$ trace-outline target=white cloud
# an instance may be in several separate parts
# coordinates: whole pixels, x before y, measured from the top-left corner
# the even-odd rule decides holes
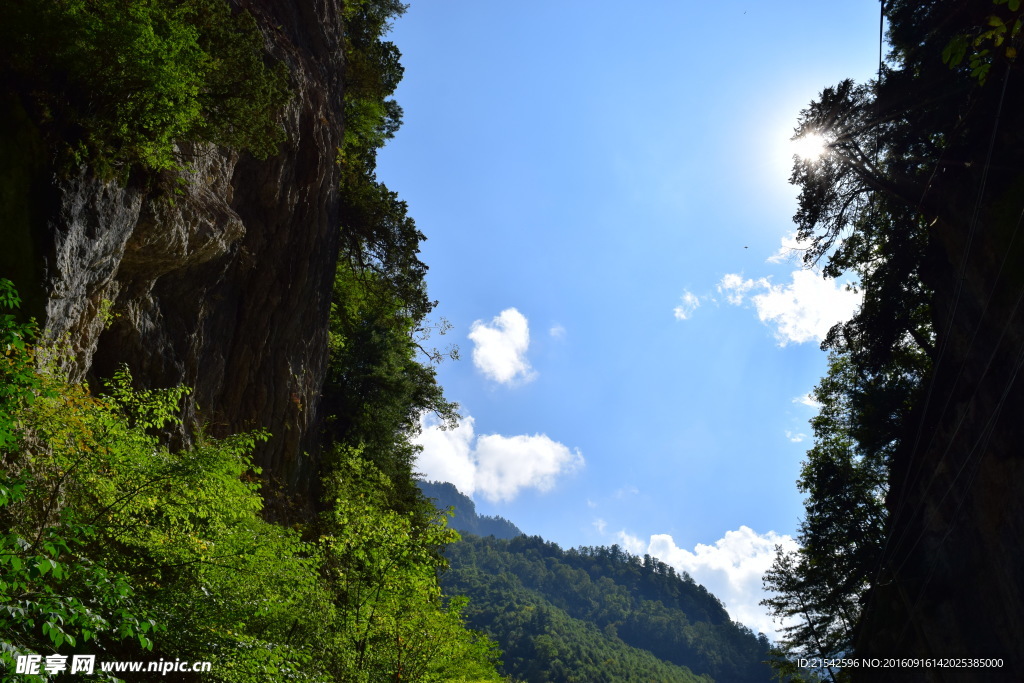
[[[744,280],[739,274],[726,274],[718,286],[719,291],[726,294],[730,304],[741,305],[746,296],[755,290],[763,290],[749,298],[756,308],[760,320],[774,328],[774,334],[780,345],[784,346],[790,342],[800,343],[822,340],[834,324],[847,320],[855,313],[861,302],[861,294],[850,290],[836,280],[823,278],[811,271],[800,269],[792,272],[792,283],[785,285],[774,285],[767,278]]]
[[[822,341],[833,325],[851,318],[861,303],[862,297],[860,293],[851,291],[835,280],[823,278],[808,270],[797,270],[792,273],[792,284],[783,286],[771,286],[768,292],[754,296],[753,300],[761,322],[772,322],[776,327],[775,335],[782,347],[790,342]]]
[[[762,586],[762,576],[771,566],[775,557],[775,545],[781,545],[786,551],[794,551],[798,545],[791,537],[771,531],[760,535],[745,525],[736,530],[728,532],[712,545],[697,544],[693,551],[677,546],[672,536],[667,534],[653,534],[648,544],[622,530],[616,534],[625,549],[634,554],[647,553],[674,567],[678,571],[685,571],[698,583],[704,586],[724,603],[731,618],[767,635],[777,640],[776,624],[759,602],[767,596]]]
[[[772,287],[769,280],[765,278],[761,278],[757,280],[750,279],[744,280],[740,274],[726,274],[717,287],[718,292],[726,295],[727,300],[730,304],[737,305],[742,305],[744,298],[752,289],[764,289]]]
[[[415,469],[430,480],[450,482],[467,495],[472,495],[475,488],[476,463],[472,454],[472,444],[474,436],[474,418],[468,416],[463,418],[455,429],[442,430],[436,419],[421,418],[421,432],[412,440],[423,448],[417,457]]]
[[[700,298],[688,291],[685,291],[681,298],[681,303],[673,309],[674,315],[676,319],[683,320],[687,320],[695,311],[700,305]]]
[[[533,488],[543,492],[551,490],[559,476],[572,472],[584,465],[584,459],[578,449],[572,450],[542,434],[506,437],[498,434],[481,435],[474,438],[474,421],[472,417],[465,417],[456,429],[444,431],[434,418],[421,419],[421,432],[413,441],[423,448],[417,459],[416,470],[428,479],[452,482],[465,494],[471,496],[478,492],[491,501],[513,500],[523,489]]]
[[[518,380],[525,382],[532,380],[535,376],[526,357],[529,344],[529,328],[527,319],[516,308],[510,308],[503,311],[488,324],[478,320],[473,323],[468,336],[474,342],[473,357],[474,364],[485,376],[499,383],[510,384]]]
[[[647,552],[647,545],[638,537],[630,534],[623,530],[621,530],[615,535],[621,545],[625,550],[634,555],[641,555]]]
[[[803,442],[807,435],[802,433],[795,433],[790,430],[786,430],[785,434],[788,440],[794,443],[798,443]]]
[[[578,449],[574,451],[542,434],[530,436],[522,435],[510,437],[493,434],[478,437],[474,454],[477,461],[476,487],[491,501],[510,500],[516,497],[522,488],[535,488],[543,492],[551,490],[559,474],[575,470],[583,465],[583,458]]]
[[[553,339],[561,340],[565,338],[567,331],[565,327],[560,324],[554,324],[549,330],[549,334]]]
[[[597,530],[600,534],[604,534],[607,524],[605,520],[600,518],[594,519],[593,525]]]
[[[819,409],[823,406],[815,399],[810,392],[806,394],[792,399],[792,403],[798,403],[812,408]]]
[[[795,263],[799,261],[810,246],[810,242],[802,241],[798,240],[796,230],[780,239],[781,245],[778,251],[766,260],[770,263],[781,263],[786,262]]]

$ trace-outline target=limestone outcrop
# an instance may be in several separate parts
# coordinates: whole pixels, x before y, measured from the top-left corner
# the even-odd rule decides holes
[[[41,263],[45,314],[41,322],[51,339],[64,339],[73,351],[72,377],[96,382],[125,364],[145,387],[184,385],[194,388],[184,412],[189,429],[204,425],[214,436],[264,427],[273,435],[255,456],[266,477],[293,499],[309,492],[316,468],[306,453],[314,448],[319,394],[326,363],[326,333],[331,281],[339,246],[338,171],[336,160],[342,125],[342,32],[339,0],[250,0],[236,3],[253,14],[265,37],[269,54],[287,64],[292,98],[283,116],[287,137],[278,154],[265,160],[210,146],[182,145],[177,158],[185,170],[148,189],[101,181],[84,172],[72,179],[37,173],[30,196],[47,196],[46,206],[34,208]]]

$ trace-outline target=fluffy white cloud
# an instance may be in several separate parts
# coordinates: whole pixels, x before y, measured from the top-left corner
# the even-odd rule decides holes
[[[641,555],[647,552],[647,545],[638,537],[630,534],[622,530],[615,535],[622,548],[634,555]]]
[[[476,487],[488,499],[494,501],[514,499],[522,488],[535,488],[543,492],[549,491],[560,474],[578,469],[583,463],[583,458],[578,449],[574,451],[542,434],[507,437],[495,434],[479,436],[473,454],[477,462]]]
[[[685,320],[691,316],[700,305],[700,298],[688,291],[685,291],[681,298],[681,303],[674,308],[674,315],[676,319]]]
[[[821,341],[834,324],[847,320],[855,313],[862,300],[861,294],[850,290],[836,280],[823,278],[809,270],[792,271],[792,283],[784,285],[774,285],[766,278],[745,280],[738,274],[725,275],[718,286],[719,291],[726,294],[729,303],[739,306],[754,289],[761,292],[750,297],[762,322],[773,327],[775,336],[781,347],[790,342],[801,343],[811,341]]]
[[[727,300],[730,304],[737,305],[741,305],[749,292],[754,289],[766,289],[772,287],[767,278],[761,278],[757,280],[751,279],[744,280],[740,274],[726,274],[717,287],[718,292],[726,295]]]
[[[759,602],[767,596],[762,587],[762,576],[771,566],[775,557],[775,546],[780,545],[788,551],[796,550],[797,544],[791,537],[770,531],[760,535],[745,525],[736,530],[728,532],[712,545],[698,544],[692,551],[678,546],[670,534],[653,534],[647,544],[624,531],[618,532],[616,536],[623,548],[634,554],[647,553],[674,567],[678,571],[685,571],[698,583],[704,586],[724,603],[732,619],[740,622],[775,639],[777,638],[776,625]]]
[[[837,281],[823,278],[808,270],[797,270],[792,273],[793,283],[783,286],[773,286],[766,292],[753,297],[760,321],[773,323],[776,327],[775,335],[781,345],[791,342],[822,341],[832,326],[853,316],[862,301],[861,294],[848,289]]]
[[[526,487],[548,492],[553,487],[558,477],[582,467],[585,461],[578,449],[572,450],[542,434],[506,437],[496,434],[474,436],[474,418],[466,416],[456,429],[444,431],[432,417],[421,420],[421,432],[413,441],[423,448],[417,459],[416,470],[428,479],[452,482],[461,492],[471,496],[478,492],[491,501],[512,500]]]
[[[417,457],[415,469],[429,480],[450,482],[466,495],[472,495],[475,488],[476,463],[472,455],[472,443],[474,439],[474,418],[466,415],[455,429],[442,430],[436,419],[421,418],[421,433],[412,440],[423,448]]]
[[[474,342],[473,357],[474,365],[488,378],[503,384],[510,384],[518,380],[525,382],[530,381],[535,375],[526,357],[529,344],[529,328],[527,319],[516,308],[510,308],[503,311],[488,324],[478,319],[472,324],[468,338]]]

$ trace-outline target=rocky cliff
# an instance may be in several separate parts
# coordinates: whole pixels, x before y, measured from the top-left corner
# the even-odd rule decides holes
[[[341,133],[343,56],[340,0],[239,0],[235,4],[253,13],[271,55],[288,67],[292,98],[283,116],[287,137],[278,154],[264,161],[211,146],[181,145],[178,160],[186,168],[153,190],[101,181],[84,172],[68,179],[50,171],[30,124],[13,106],[5,115],[13,122],[3,148],[13,152],[3,171],[11,195],[5,219],[9,229],[7,270],[23,269],[22,280],[42,281],[43,290],[28,294],[50,339],[65,339],[73,352],[72,377],[96,382],[124,363],[146,387],[185,385],[194,388],[184,412],[189,427],[205,424],[214,435],[266,427],[273,436],[255,455],[266,476],[292,495],[309,493],[315,467],[305,453],[312,448],[326,358],[326,332],[331,283],[339,246],[338,171],[335,161]]]
[[[1013,86],[1020,74],[1011,72],[1005,96],[998,88],[990,88],[977,144],[948,153],[967,159],[959,170],[947,169],[936,177],[930,196],[935,198],[931,238],[936,257],[929,284],[935,291],[932,309],[937,348],[933,376],[894,462],[889,502],[891,519],[883,566],[866,606],[858,648],[862,657],[1002,658],[1003,668],[926,668],[858,671],[861,680],[987,681],[992,680],[1024,680],[1024,610],[1024,555],[1019,547],[1024,534],[1024,425],[1024,384],[1020,375],[1024,362],[1024,235],[1021,230],[1024,177],[1019,174],[1021,153],[1021,98]]]

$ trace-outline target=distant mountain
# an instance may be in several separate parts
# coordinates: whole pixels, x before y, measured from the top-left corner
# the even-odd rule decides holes
[[[508,540],[467,536],[446,550],[451,568],[440,577],[447,595],[466,595],[470,601],[465,613],[471,627],[487,632],[503,648],[504,674],[532,683],[582,681],[595,682],[715,680],[733,682],[768,683],[774,676],[766,662],[771,644],[766,637],[730,620],[721,602],[687,575],[649,556],[635,557],[617,546],[566,550],[535,536]],[[655,669],[666,663],[675,668]]]
[[[420,480],[416,481],[420,489],[427,498],[434,499],[436,505],[439,509],[454,508],[454,516],[448,521],[448,526],[464,533],[468,533],[483,537],[492,536],[501,539],[510,539],[524,534],[521,530],[505,518],[497,516],[478,515],[473,501],[459,491],[453,484],[445,482],[430,482]]]
[[[454,507],[456,513],[449,525],[463,533],[463,540],[446,548],[450,568],[440,578],[446,595],[465,595],[470,601],[464,612],[471,627],[486,632],[503,649],[504,674],[529,683],[583,682],[590,683],[685,683],[709,681],[767,683],[774,675],[766,663],[772,643],[732,620],[719,600],[687,575],[649,556],[637,557],[616,546],[565,550],[538,537],[527,537],[507,519],[477,515],[474,502],[447,483],[419,482],[420,489],[441,508]]]

